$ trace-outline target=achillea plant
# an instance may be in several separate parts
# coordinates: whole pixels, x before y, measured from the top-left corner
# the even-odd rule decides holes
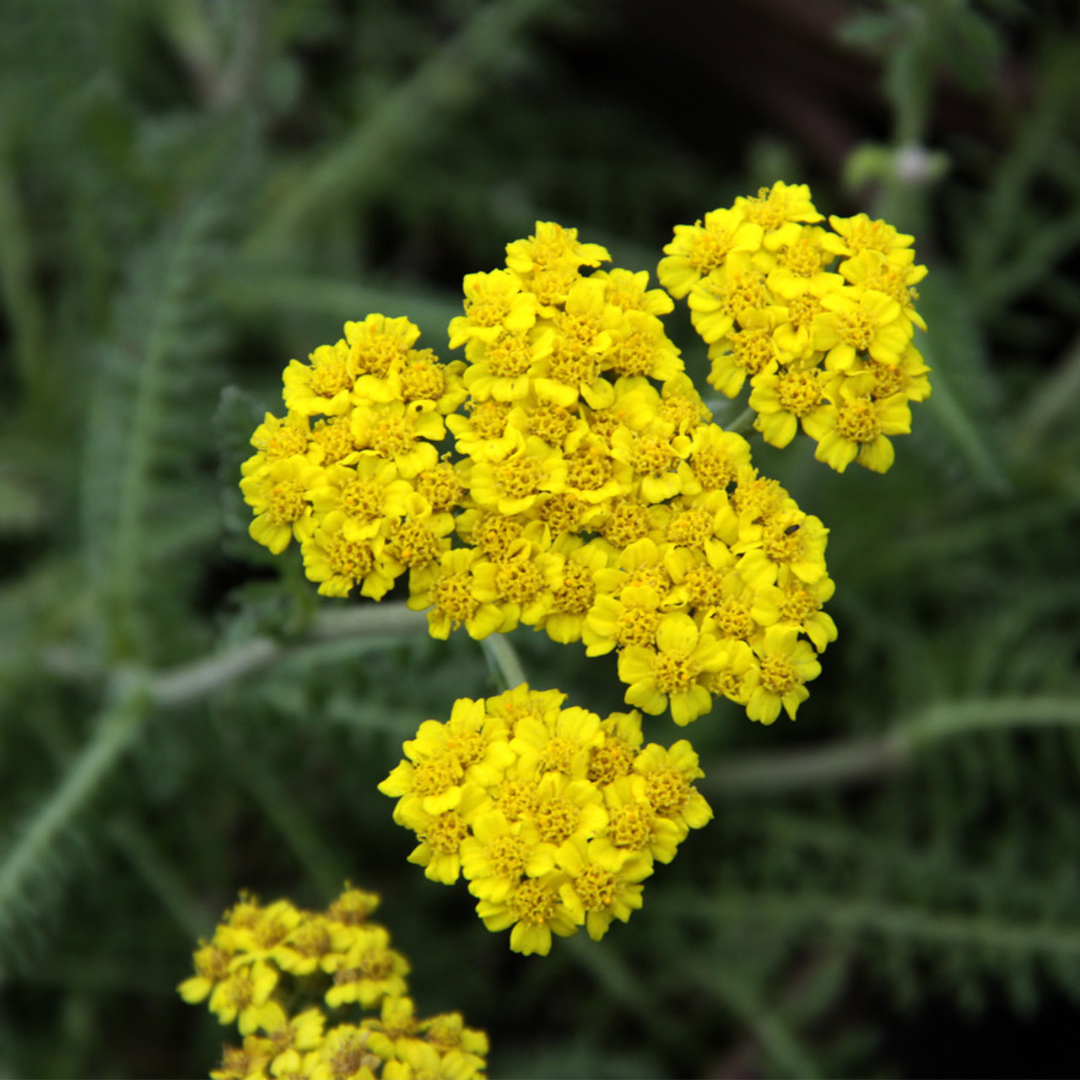
[[[324,595],[381,598],[408,572],[408,606],[427,612],[430,635],[442,639],[461,626],[477,641],[525,625],[596,656],[616,651],[627,704],[685,726],[711,712],[716,696],[742,705],[750,719],[771,725],[783,710],[793,720],[837,628],[823,608],[835,589],[824,562],[828,529],[753,465],[745,437],[719,425],[692,383],[661,319],[684,297],[711,359],[710,385],[732,398],[748,383],[753,426],[773,446],[787,446],[800,428],[817,442],[816,457],[840,473],[853,461],[882,473],[894,462],[890,437],[910,431],[910,403],[928,397],[927,368],[912,342],[914,327],[926,328],[913,306],[925,268],[915,264],[911,238],[862,215],[823,226],[806,187],[779,184],[676,230],[651,289],[647,271],[599,270],[609,253],[558,224],[538,222],[534,236],[508,244],[505,267],[464,277],[464,314],[450,320],[448,344],[465,358],[446,362],[418,344],[419,330],[406,319],[371,315],[284,372],[285,417],[269,415],[254,434],[241,488],[255,514],[250,535],[276,554],[298,541],[307,575]],[[523,684],[494,699],[456,701],[447,722],[426,721],[380,790],[398,800],[393,817],[420,842],[410,857],[433,880],[449,884],[464,875],[490,930],[509,929],[512,950],[547,954],[553,934],[566,937],[584,926],[594,939],[642,905],[642,882],[713,814],[692,783],[702,774],[690,742],[643,747],[639,711],[602,718]]]
[[[489,1041],[484,1033],[466,1028],[457,1012],[418,1020],[407,986],[408,960],[390,945],[389,931],[369,919],[380,901],[377,895],[349,887],[323,912],[300,910],[284,899],[265,906],[245,895],[226,913],[210,941],[201,943],[194,956],[196,974],[179,985],[182,999],[193,1005],[205,1000],[222,1025],[237,1024],[243,1045],[225,1046],[221,1066],[210,1073],[213,1080],[260,1080],[267,1077],[303,1077],[309,1080],[404,1080],[417,1076],[446,1076],[461,1080],[483,1080]],[[343,1020],[342,1009],[353,1009],[357,1015]]]

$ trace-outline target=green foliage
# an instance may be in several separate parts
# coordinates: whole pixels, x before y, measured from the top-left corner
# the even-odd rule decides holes
[[[376,784],[400,758],[400,744],[425,717],[447,718],[454,698],[494,693],[515,657],[534,684],[606,713],[622,702],[612,664],[530,633],[512,635],[513,659],[461,637],[438,643],[402,604],[320,600],[291,550],[276,559],[250,541],[236,479],[255,424],[280,406],[280,369],[370,311],[412,317],[439,350],[465,273],[498,265],[505,243],[552,217],[611,247],[618,263],[652,270],[672,227],[778,177],[794,182],[821,147],[776,130],[774,100],[752,86],[716,116],[717,74],[687,43],[666,60],[653,39],[663,15],[549,0],[279,0],[15,0],[0,6],[0,884],[0,1072],[25,1075],[201,1075],[216,1062],[224,1029],[175,996],[195,943],[242,888],[322,908],[346,878],[385,895],[386,921],[410,958],[421,1010],[459,1009],[491,1034],[494,1075],[841,1075],[911,1071],[891,1037],[900,1011],[973,1010],[1001,1000],[1019,1017],[1080,996],[1079,583],[1075,552],[1080,518],[1080,277],[1080,45],[1053,5],[922,0],[854,6],[842,38],[871,59],[872,81],[888,102],[889,145],[855,99],[828,116],[869,146],[878,188],[841,195],[842,159],[810,176],[819,207],[872,210],[912,233],[931,274],[920,287],[934,390],[887,476],[830,474],[801,445],[754,455],[831,529],[828,555],[839,634],[797,722],[759,728],[722,706],[687,732],[650,720],[648,739],[693,738],[718,817],[650,880],[644,909],[600,942],[559,941],[548,959],[517,957],[478,923],[465,896],[424,882]],[[895,150],[913,142],[941,155],[923,177],[903,174]],[[680,335],[690,370],[702,371],[701,351]]]

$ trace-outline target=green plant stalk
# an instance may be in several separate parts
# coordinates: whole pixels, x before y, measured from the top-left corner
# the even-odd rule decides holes
[[[504,634],[495,633],[484,639],[481,643],[490,668],[493,672],[498,674],[505,690],[510,690],[528,682],[527,675],[515,649]]]
[[[831,893],[814,896],[801,893],[788,896],[749,894],[742,897],[727,896],[719,900],[683,895],[678,910],[687,916],[722,920],[729,924],[740,920],[769,921],[803,925],[822,924],[842,931],[871,932],[945,946],[974,946],[986,949],[1021,954],[1041,953],[1049,957],[1080,956],[1080,932],[1056,928],[1042,920],[1030,923],[967,915],[937,915],[895,903],[866,901],[844,902]]]
[[[140,675],[118,668],[114,677],[117,702],[103,712],[91,737],[73,759],[65,775],[0,861],[0,927],[18,922],[17,907],[34,879],[44,873],[56,841],[85,808],[99,787],[140,734],[154,707],[185,707],[271,664],[310,641],[350,634],[380,636],[389,641],[404,632],[427,631],[426,619],[402,605],[361,606],[348,611],[331,612],[316,621],[308,640],[290,650],[268,639],[255,639],[223,653],[160,675]],[[316,859],[309,867],[313,877],[333,890],[340,885],[340,876],[325,860]],[[307,843],[310,831],[290,831],[289,838],[301,851]],[[195,920],[191,911],[173,913],[186,924]],[[254,785],[262,795],[268,794],[256,777]]]
[[[110,570],[115,605],[111,638],[113,655],[126,659],[138,653],[140,605],[139,598],[145,553],[145,533],[144,524],[159,427],[162,420],[166,365],[169,353],[175,345],[171,315],[182,307],[188,283],[182,269],[189,264],[189,252],[207,208],[205,203],[192,211],[182,223],[179,234],[169,248],[153,304],[153,317],[146,335],[139,371],[137,388],[120,487],[120,497]]]
[[[725,431],[742,434],[747,433],[752,429],[754,417],[756,416],[755,410],[748,406],[728,424],[723,426]]]
[[[44,872],[58,837],[83,810],[106,777],[138,735],[149,712],[151,703],[143,683],[132,679],[116,702],[102,713],[94,728],[94,733],[74,759],[69,769],[47,800],[35,813],[0,865],[0,925],[9,926],[17,920],[15,910],[35,878]]]
[[[1080,725],[1080,699],[1043,697],[983,699],[937,705],[897,724],[877,739],[855,739],[811,749],[739,756],[715,761],[705,769],[706,777],[701,785],[714,797],[732,797],[870,781],[894,772],[912,763],[920,752],[942,740],[977,732]]]
[[[1080,238],[1080,209],[1052,220],[1017,244],[1007,261],[995,267],[983,266],[972,284],[972,294],[977,303],[979,312],[985,315],[995,314],[1004,309],[1019,295],[1039,283],[1053,265],[1071,254]]]
[[[370,637],[394,640],[403,636],[427,634],[427,622],[424,616],[407,608],[403,602],[378,605],[362,605],[322,613],[315,620],[307,636],[299,642],[286,644],[266,637],[253,638],[239,645],[186,665],[157,674],[148,681],[148,691],[157,706],[172,708],[190,704],[267,667],[314,642],[350,637]]]

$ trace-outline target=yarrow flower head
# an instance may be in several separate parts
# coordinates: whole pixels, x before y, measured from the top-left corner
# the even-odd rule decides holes
[[[379,904],[379,896],[349,886],[324,912],[302,911],[284,899],[265,906],[248,894],[226,913],[209,942],[201,942],[194,955],[195,973],[178,987],[181,997],[192,1005],[206,1000],[221,1024],[237,1024],[244,1043],[224,1048],[221,1067],[211,1071],[212,1080],[270,1080],[275,1077],[300,1076],[321,1080],[350,1077],[391,1080],[420,1074],[483,1080],[489,1043],[484,1033],[466,1028],[460,1013],[445,1014],[418,1020],[407,986],[408,960],[391,946],[387,930],[369,918]],[[356,1014],[349,1020],[340,1010],[350,1006]]]
[[[692,782],[703,775],[688,742],[677,743],[669,752],[654,743],[642,748],[640,713],[614,714],[605,719],[585,709],[563,707],[564,695],[556,691],[535,692],[524,685],[491,699],[457,701],[448,722],[424,721],[416,739],[405,743],[405,758],[378,788],[396,801],[394,819],[417,834],[418,844],[408,859],[424,867],[426,877],[449,885],[464,876],[484,924],[493,931],[508,929],[513,951],[548,954],[554,936],[569,936],[584,927],[593,939],[601,938],[615,919],[625,922],[642,903],[642,882],[652,874],[655,862],[669,862],[690,829],[702,827],[713,814]]]
[[[926,267],[916,264],[911,237],[862,213],[852,218],[830,216],[826,230],[805,186],[777,183],[752,198],[739,198],[731,209],[714,211],[693,226],[677,226],[658,271],[661,284],[676,298],[686,297],[695,327],[709,347],[710,385],[731,398],[750,382],[749,406],[757,413],[754,426],[770,444],[783,448],[802,430],[817,442],[816,458],[842,473],[852,461],[881,473],[893,464],[894,452],[889,437],[910,432],[910,403],[923,401],[930,395],[929,370],[913,341],[914,329],[927,329],[915,306]]]

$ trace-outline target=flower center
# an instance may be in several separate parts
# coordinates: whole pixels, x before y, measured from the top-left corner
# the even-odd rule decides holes
[[[401,374],[401,383],[402,395],[405,401],[421,400],[438,400],[446,390],[445,377],[441,366],[428,349],[416,354],[416,358],[407,363]],[[425,357],[424,352],[431,354]]]
[[[487,849],[487,854],[496,876],[516,879],[523,874],[526,861],[526,854],[525,845],[519,837],[508,835],[504,835],[494,839]]]
[[[615,898],[616,882],[614,875],[596,866],[590,866],[574,879],[573,885],[586,911],[605,911],[611,908]]]
[[[797,329],[809,329],[812,325],[814,318],[825,311],[818,297],[812,293],[806,292],[788,301],[788,316],[793,326]]]
[[[515,378],[528,372],[532,362],[532,353],[530,344],[524,335],[503,335],[499,340],[488,347],[485,358],[492,375],[502,378]]]
[[[860,351],[867,351],[874,340],[876,327],[872,318],[868,313],[860,309],[838,312],[836,322],[837,332],[840,340]]]
[[[405,415],[395,417],[384,416],[372,427],[369,440],[371,448],[384,458],[391,460],[410,451],[415,443],[415,437],[410,419]]]
[[[539,926],[544,925],[552,920],[557,908],[557,895],[551,887],[536,879],[525,879],[508,900],[508,906],[518,922]]]
[[[690,242],[687,257],[690,264],[696,272],[703,276],[722,266],[731,250],[734,238],[728,229],[706,227],[694,235]]]
[[[435,603],[438,608],[448,614],[454,622],[464,622],[472,617],[479,605],[472,591],[472,579],[469,573],[464,571],[450,574],[438,581],[435,587]]]
[[[275,525],[291,524],[302,517],[305,509],[304,488],[294,480],[281,480],[272,487],[267,513],[269,521]]]
[[[737,466],[726,453],[713,447],[705,446],[693,453],[691,460],[692,468],[705,490],[723,490],[735,479],[737,474]]]
[[[540,402],[529,416],[530,431],[553,447],[561,447],[564,440],[573,428],[575,417],[568,409],[551,402]]]
[[[510,499],[519,499],[535,493],[543,477],[543,469],[532,457],[521,456],[505,461],[495,467],[496,482],[503,497]]]
[[[678,512],[672,517],[667,530],[667,539],[671,542],[679,545],[698,548],[703,548],[706,541],[713,538],[714,533],[713,522],[713,515],[699,507]]]
[[[511,310],[510,298],[508,294],[478,287],[473,294],[464,300],[464,308],[469,321],[475,326],[485,328],[499,326]]]
[[[313,433],[313,439],[323,448],[324,464],[328,465],[340,461],[355,450],[356,446],[347,420],[342,418],[334,418],[317,421]]]
[[[801,682],[793,665],[786,659],[776,656],[767,656],[760,663],[761,682],[770,693],[781,696],[789,692]]]
[[[669,817],[681,810],[688,798],[690,791],[690,785],[680,774],[670,767],[665,767],[650,772],[646,778],[646,789],[648,793],[649,801],[658,815]]]
[[[801,417],[806,415],[820,404],[822,397],[822,390],[814,372],[786,372],[780,379],[777,388],[781,409],[796,416]]]
[[[618,548],[626,548],[636,541],[645,538],[649,532],[649,520],[647,508],[642,504],[623,499],[612,504],[609,516],[603,527],[603,537]]]
[[[836,430],[842,437],[858,443],[869,443],[874,441],[880,433],[880,425],[872,402],[867,399],[847,402],[840,408],[836,423]]]
[[[305,453],[308,443],[308,433],[292,425],[283,425],[268,437],[266,444],[266,455],[268,460],[275,460]]]
[[[686,575],[682,583],[687,592],[691,606],[698,607],[719,605],[723,597],[723,583],[720,574],[711,566],[706,563],[691,569]]]
[[[552,379],[562,384],[575,387],[592,384],[598,376],[599,362],[596,354],[589,352],[575,339],[567,340],[557,341],[549,362],[549,374]]]
[[[592,750],[587,776],[592,782],[602,786],[630,773],[635,755],[635,753],[623,739],[609,735],[604,745]]]
[[[655,669],[655,677],[658,688],[665,694],[672,694],[686,691],[694,682],[698,674],[698,668],[688,656],[662,652],[657,654]]]
[[[609,836],[616,847],[633,850],[641,850],[646,847],[652,834],[655,812],[651,805],[635,803],[623,806],[612,813],[609,825]]]
[[[442,512],[451,510],[459,504],[463,491],[452,465],[444,461],[439,463],[429,470],[419,474],[413,481],[416,491],[427,500],[434,512]]]
[[[504,559],[508,555],[510,546],[521,536],[522,526],[511,518],[495,513],[485,513],[473,532],[472,542],[482,553],[497,561]]]
[[[537,805],[536,786],[534,782],[519,780],[504,781],[497,797],[497,805],[509,822],[513,822],[534,814]]]
[[[535,818],[543,841],[559,845],[572,835],[577,827],[579,814],[577,808],[562,798],[554,798],[540,805],[536,812]]]
[[[374,555],[366,544],[349,541],[340,535],[336,535],[329,543],[324,538],[323,545],[327,550],[328,561],[334,576],[360,581],[374,570]]]
[[[718,628],[723,636],[732,638],[747,639],[753,634],[757,626],[751,615],[751,606],[749,601],[728,597],[718,608],[715,614],[715,620]]]
[[[341,490],[340,505],[343,511],[350,516],[362,520],[372,520],[380,515],[382,507],[384,487],[376,481],[358,477],[347,482]]]
[[[308,380],[309,389],[315,396],[331,398],[344,389],[351,388],[353,384],[353,380],[347,369],[346,363],[338,358],[319,363],[312,367]]]
[[[736,366],[748,373],[755,374],[762,372],[774,362],[776,357],[776,347],[770,331],[763,328],[755,328],[747,330],[740,330],[731,335],[732,347],[732,359]]]
[[[553,592],[556,610],[564,613],[575,614],[585,613],[591,606],[595,595],[595,582],[588,568],[578,563],[570,562],[565,565],[563,586]]]
[[[470,419],[476,434],[483,439],[495,439],[501,437],[505,431],[510,409],[509,404],[489,400],[481,403],[472,402],[471,406]]]
[[[570,776],[574,753],[576,748],[574,743],[562,736],[557,736],[552,738],[543,752],[538,758],[537,769],[538,773],[555,772],[561,772]]]
[[[376,333],[368,336],[366,340],[357,341],[352,354],[358,371],[363,374],[370,374],[383,379],[390,370],[393,362],[401,355],[401,346],[391,338]]]
[[[406,520],[394,525],[387,543],[391,555],[406,566],[413,568],[425,567],[439,555],[439,547],[437,539],[422,522]]]
[[[612,469],[611,463],[598,448],[580,450],[566,458],[568,467],[567,482],[568,486],[583,491],[595,491],[603,488],[610,478]]]
[[[447,756],[421,762],[415,766],[413,778],[413,792],[422,797],[436,796],[444,793],[456,783],[459,773],[455,761]]]
[[[581,530],[583,509],[583,505],[573,493],[559,493],[547,497],[540,509],[540,516],[550,529],[552,536],[556,537],[562,533],[576,533]]]
[[[641,607],[627,607],[619,616],[616,626],[615,636],[620,647],[637,646],[647,647],[654,644],[656,633],[660,623],[660,613]]]
[[[671,471],[677,455],[669,443],[664,439],[648,435],[638,435],[632,442],[630,454],[630,464],[638,474],[644,476],[659,477]]]
[[[458,852],[461,844],[468,834],[467,828],[457,811],[451,810],[433,819],[421,835],[421,839],[440,855],[451,855]]]

